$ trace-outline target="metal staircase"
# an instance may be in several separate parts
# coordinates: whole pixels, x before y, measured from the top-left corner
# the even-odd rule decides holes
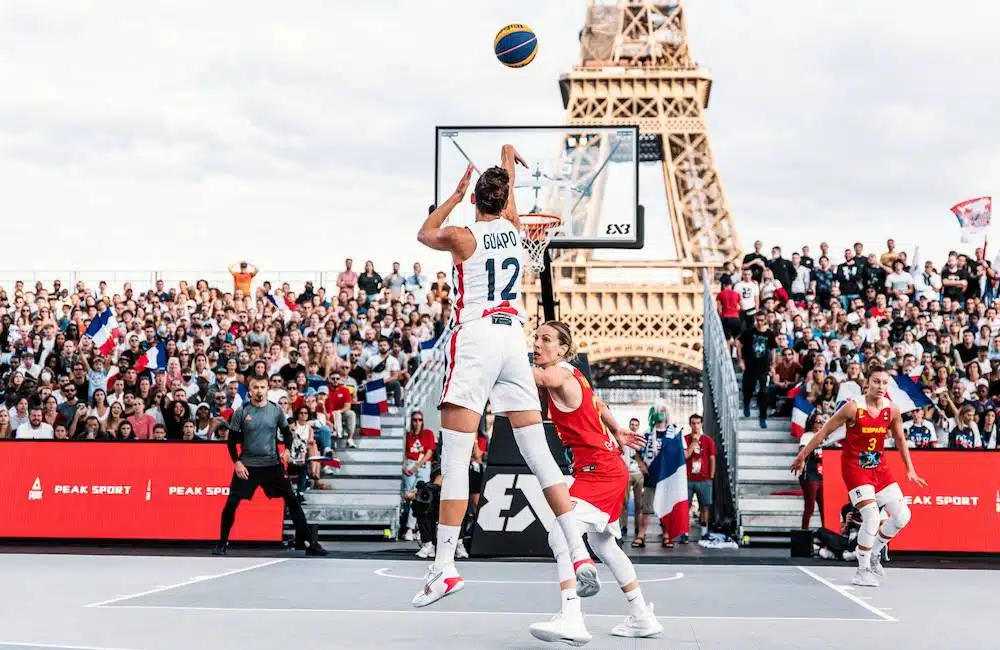
[[[303,509],[310,524],[317,526],[320,540],[341,539],[395,539],[398,533],[401,506],[400,495],[406,421],[409,413],[418,408],[425,413],[425,426],[435,432],[439,429],[437,405],[446,368],[443,345],[449,338],[445,331],[434,348],[423,352],[421,364],[404,389],[405,407],[393,407],[381,419],[381,435],[377,437],[357,437],[357,449],[343,448],[336,452],[342,464],[332,477],[320,479],[307,494]],[[295,536],[291,520],[285,520],[285,537]]]
[[[788,469],[799,449],[790,433],[790,419],[769,418],[767,429],[761,429],[756,416],[745,418],[741,416],[738,425],[738,505],[743,536],[749,537],[750,543],[789,544],[789,530],[800,528],[804,503],[801,496],[778,495],[774,493],[800,490],[798,482]],[[820,527],[820,518],[817,511],[810,522],[812,528]]]

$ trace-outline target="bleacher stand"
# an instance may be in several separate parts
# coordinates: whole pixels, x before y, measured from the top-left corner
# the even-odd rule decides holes
[[[316,454],[333,456],[338,448],[355,445],[365,382],[378,377],[385,381],[392,405],[402,406],[404,385],[420,363],[420,352],[446,329],[449,289],[442,276],[433,284],[415,263],[413,275],[403,277],[396,262],[389,276],[382,278],[370,261],[359,276],[348,259],[333,288],[317,287],[306,281],[301,288],[267,281],[267,272],[245,261],[231,265],[232,285],[216,286],[193,277],[169,287],[160,278],[146,291],[136,291],[128,281],[116,289],[101,281],[94,287],[78,281],[72,288],[61,283],[27,285],[21,281],[0,290],[0,399],[0,439],[224,441],[228,432],[222,425],[245,398],[248,376],[261,372],[270,378],[269,396],[296,425],[295,467],[309,475],[298,483],[302,489],[323,471],[318,463],[305,462]]]
[[[1000,320],[995,300],[1000,291],[1000,276],[981,248],[972,257],[952,251],[939,267],[934,261],[912,261],[889,240],[883,254],[866,253],[862,242],[843,250],[843,259],[834,265],[828,243],[820,243],[820,256],[814,260],[807,245],[786,260],[777,246],[766,259],[759,240],[739,265],[727,264],[719,278],[718,310],[731,346],[733,360],[742,374],[745,417],[750,417],[753,404],[760,427],[766,429],[771,412],[788,418],[796,399],[805,399],[809,420],[792,429],[799,435],[815,430],[815,420],[828,417],[838,406],[845,383],[853,382],[864,389],[866,362],[878,358],[900,382],[913,382],[929,401],[929,405],[903,414],[908,444],[915,448],[936,447],[973,450],[995,450],[998,446],[997,412],[1000,407],[1000,337],[995,336]],[[822,500],[821,486],[809,485],[807,500]],[[807,528],[811,504],[801,525]]]

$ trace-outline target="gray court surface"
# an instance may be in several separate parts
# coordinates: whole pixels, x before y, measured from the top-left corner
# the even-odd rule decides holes
[[[409,649],[425,647],[466,649],[567,647],[536,642],[527,632],[529,623],[547,619],[559,604],[553,563],[459,562],[467,588],[427,609],[415,610],[408,603],[421,584],[424,564],[407,561],[116,556],[0,555],[0,599],[3,603],[0,650],[47,648],[54,650],[273,650],[283,648]],[[760,566],[640,565],[637,569],[647,600],[653,602],[666,630],[660,639],[639,640],[611,638],[609,630],[627,614],[624,599],[603,566],[604,590],[582,603],[593,639],[588,648],[780,649],[823,648],[987,649],[1000,647],[989,618],[1000,589],[1000,571],[892,569],[880,589],[851,588],[852,568],[844,563],[818,567]]]

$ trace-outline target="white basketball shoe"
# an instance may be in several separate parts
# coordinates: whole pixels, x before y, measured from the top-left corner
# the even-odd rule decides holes
[[[422,590],[415,595],[412,601],[414,607],[425,607],[449,595],[456,593],[464,588],[464,581],[458,573],[454,565],[449,566],[442,569],[437,569],[432,565],[425,576],[425,584]]]
[[[600,592],[601,585],[596,566],[592,559],[588,558],[574,563],[574,568],[576,583],[576,592],[579,597],[584,598],[593,596]]]
[[[558,642],[577,647],[585,645],[592,640],[592,636],[586,628],[582,614],[561,614],[554,615],[550,621],[532,624],[529,628],[530,633],[537,639],[547,642]]]
[[[656,636],[662,633],[664,629],[655,616],[654,607],[652,603],[648,603],[645,612],[640,616],[629,615],[624,622],[614,627],[611,633],[615,636],[633,638],[646,638]]]
[[[875,587],[879,587],[879,581],[871,569],[866,569],[858,568],[852,580],[853,584],[858,586]]]

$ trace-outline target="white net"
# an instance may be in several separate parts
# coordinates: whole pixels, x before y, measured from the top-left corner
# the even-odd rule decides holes
[[[552,215],[536,214],[520,215],[521,235],[523,245],[528,257],[528,268],[535,273],[541,272],[544,268],[544,253],[550,242],[555,229],[561,225],[561,218]]]

